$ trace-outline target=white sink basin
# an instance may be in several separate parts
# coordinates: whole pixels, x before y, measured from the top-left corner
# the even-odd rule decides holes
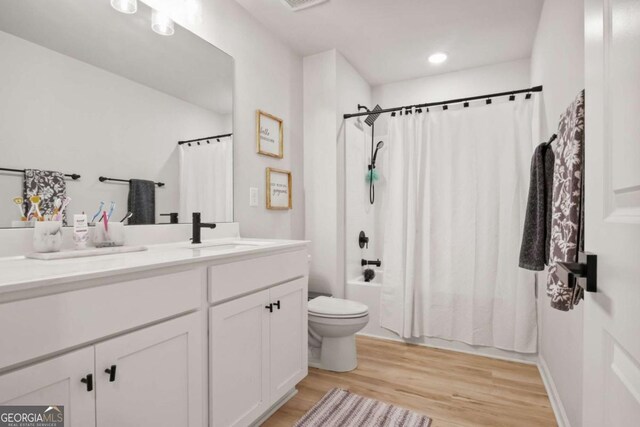
[[[54,260],[89,257],[105,255],[126,253],[144,251],[148,248],[144,246],[120,246],[118,247],[92,248],[81,250],[67,250],[58,252],[42,253],[35,253],[27,254],[25,258],[29,258],[43,260]]]
[[[193,250],[197,250],[211,252],[222,252],[249,249],[253,247],[258,247],[272,245],[272,242],[248,241],[232,241],[230,242],[206,242],[199,244],[189,244],[186,248]]]

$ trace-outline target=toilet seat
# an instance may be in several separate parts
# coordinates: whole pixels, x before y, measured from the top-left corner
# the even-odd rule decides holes
[[[364,304],[354,301],[343,299],[320,296],[308,302],[308,311],[310,315],[326,318],[333,318],[337,319],[342,318],[346,319],[351,318],[360,318],[368,315],[368,307]]]

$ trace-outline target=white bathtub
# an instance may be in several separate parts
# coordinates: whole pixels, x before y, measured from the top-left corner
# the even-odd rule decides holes
[[[375,286],[379,287],[381,285],[383,277],[384,271],[381,269],[375,269],[375,275],[374,279],[370,282],[365,282],[364,277],[364,275],[361,275],[352,280],[351,280],[347,283],[350,283],[367,286]]]
[[[350,300],[358,301],[368,306],[369,310],[369,324],[359,333],[362,334],[376,336],[385,338],[400,339],[396,334],[380,327],[380,293],[384,272],[382,269],[375,269],[376,277],[370,282],[365,282],[363,274],[357,277],[347,281],[345,293],[345,297]]]

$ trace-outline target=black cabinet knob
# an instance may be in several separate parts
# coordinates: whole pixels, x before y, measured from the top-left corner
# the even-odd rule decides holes
[[[110,382],[114,382],[116,378],[116,365],[111,365],[111,367],[106,369],[105,368],[105,373],[109,374],[109,380]]]
[[[93,375],[91,374],[87,374],[87,376],[81,379],[81,382],[85,384],[86,384],[86,386],[87,392],[91,392],[93,389]]]
[[[273,304],[268,304],[270,305],[266,305],[265,308],[268,309],[271,314],[273,311]]]
[[[273,306],[277,307],[277,308],[279,311],[281,307],[280,304],[280,300],[276,301],[278,302],[273,303]]]

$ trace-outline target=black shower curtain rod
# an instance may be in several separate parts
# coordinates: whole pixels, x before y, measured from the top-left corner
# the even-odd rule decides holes
[[[393,112],[416,108],[424,108],[441,105],[454,104],[471,101],[484,99],[488,99],[496,97],[513,95],[523,93],[542,92],[544,86],[540,85],[529,88],[516,90],[469,97],[442,101],[397,107],[384,109],[376,111],[377,114]],[[367,116],[371,114],[370,110],[364,112],[360,112],[348,114],[344,114],[343,118],[346,119],[354,117]]]
[[[207,141],[207,140],[223,138],[232,136],[232,133],[227,133],[229,134],[224,134],[206,137],[189,140],[182,141],[178,141],[179,145],[192,143],[193,142]]]

